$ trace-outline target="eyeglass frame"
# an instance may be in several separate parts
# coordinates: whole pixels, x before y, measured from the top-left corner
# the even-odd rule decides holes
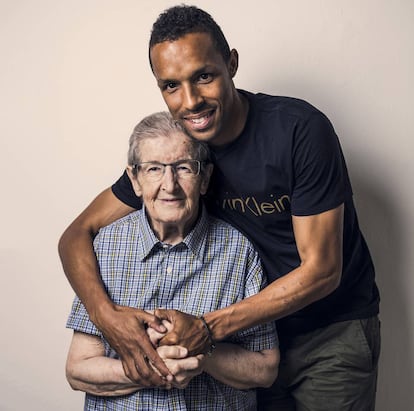
[[[171,167],[173,172],[176,177],[180,178],[184,177],[178,174],[176,168],[177,166],[186,162],[193,162],[197,163],[197,173],[188,173],[188,178],[194,177],[200,175],[203,163],[204,164],[208,162],[199,160],[192,159],[185,159],[170,163],[163,163],[156,161],[149,161],[138,163],[132,164],[132,169],[135,175],[137,175],[140,166],[144,164],[154,164],[158,166],[163,166],[163,171],[159,178],[153,179],[151,181],[159,181],[164,177],[167,165]]]

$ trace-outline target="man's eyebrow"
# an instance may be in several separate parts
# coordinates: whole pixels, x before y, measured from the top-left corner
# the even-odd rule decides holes
[[[157,82],[158,86],[162,86],[167,84],[170,83],[175,83],[177,82],[171,79],[157,79]]]
[[[206,65],[198,69],[193,73],[193,77],[197,77],[201,75],[202,74],[211,72],[216,70],[215,69],[213,65],[212,67],[211,63],[210,65]]]
[[[204,66],[199,68],[195,71],[192,73],[191,78],[193,79],[199,77],[201,74],[215,71],[214,65],[208,64]],[[180,83],[180,80],[176,80],[172,78],[168,78],[164,79],[160,78],[157,81],[158,86],[162,86],[167,84],[170,83]]]

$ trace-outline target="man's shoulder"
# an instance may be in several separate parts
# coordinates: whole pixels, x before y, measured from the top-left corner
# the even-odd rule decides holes
[[[305,119],[315,114],[324,116],[324,114],[317,108],[309,102],[303,99],[295,97],[274,95],[260,92],[258,93],[254,93],[242,90],[238,90],[248,98],[251,107],[256,111],[265,113],[274,112],[280,115],[293,116]]]

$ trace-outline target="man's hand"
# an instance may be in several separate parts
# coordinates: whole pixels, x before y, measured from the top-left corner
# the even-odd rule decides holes
[[[173,387],[183,389],[187,387],[192,378],[202,373],[204,368],[205,356],[201,354],[191,357],[187,356],[188,352],[186,348],[179,346],[158,346],[159,341],[167,334],[165,333],[161,333],[148,326],[147,332],[153,345],[157,347],[157,351],[160,356],[165,362],[168,368],[171,372],[174,378],[170,383],[172,385],[169,388]],[[173,329],[173,325],[167,320],[162,321],[168,332]]]
[[[126,376],[133,381],[145,387],[163,387],[168,385],[167,381],[172,379],[171,374],[164,362],[160,357],[151,343],[146,332],[146,326],[149,326],[160,332],[165,332],[166,330],[159,320],[152,314],[141,310],[123,306],[113,305],[111,309],[106,309],[95,315],[94,322],[101,331],[113,349],[117,352],[121,359]],[[159,374],[155,372],[150,363],[159,371]]]
[[[176,388],[182,389],[186,388],[192,379],[203,372],[205,357],[202,353],[196,356],[187,356],[187,351],[184,347],[176,346],[162,346],[157,348],[157,352],[164,360],[174,377],[175,378],[171,381],[171,385]]]
[[[195,316],[175,310],[157,309],[155,312],[155,316],[162,320],[166,320],[173,324],[173,328],[159,342],[160,345],[178,345],[187,348],[189,356],[195,356],[199,354],[203,354],[208,352],[210,348],[210,341],[206,330],[201,320]]]

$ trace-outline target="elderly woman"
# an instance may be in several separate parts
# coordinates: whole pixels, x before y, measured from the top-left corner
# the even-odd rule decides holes
[[[199,196],[206,193],[212,169],[207,146],[188,137],[166,112],[149,115],[137,125],[130,139],[128,158],[128,172],[136,194],[142,199],[143,208],[102,229],[96,237],[94,245],[103,281],[111,298],[116,304],[147,310],[154,310],[160,307],[180,310],[201,317],[206,312],[225,307],[258,292],[265,284],[260,262],[256,253],[249,241],[231,226],[208,215]],[[255,387],[270,386],[276,377],[279,356],[273,324],[266,324],[239,333],[226,342],[212,343],[209,355],[190,356],[183,346],[157,346],[163,330],[148,330],[159,356],[163,359],[171,374],[163,387],[148,387],[147,383],[137,384],[126,377],[119,357],[91,321],[79,299],[75,299],[67,325],[74,333],[67,361],[67,377],[73,389],[86,391],[85,409],[182,410],[251,410],[256,408]],[[164,321],[165,331],[173,326]]]

